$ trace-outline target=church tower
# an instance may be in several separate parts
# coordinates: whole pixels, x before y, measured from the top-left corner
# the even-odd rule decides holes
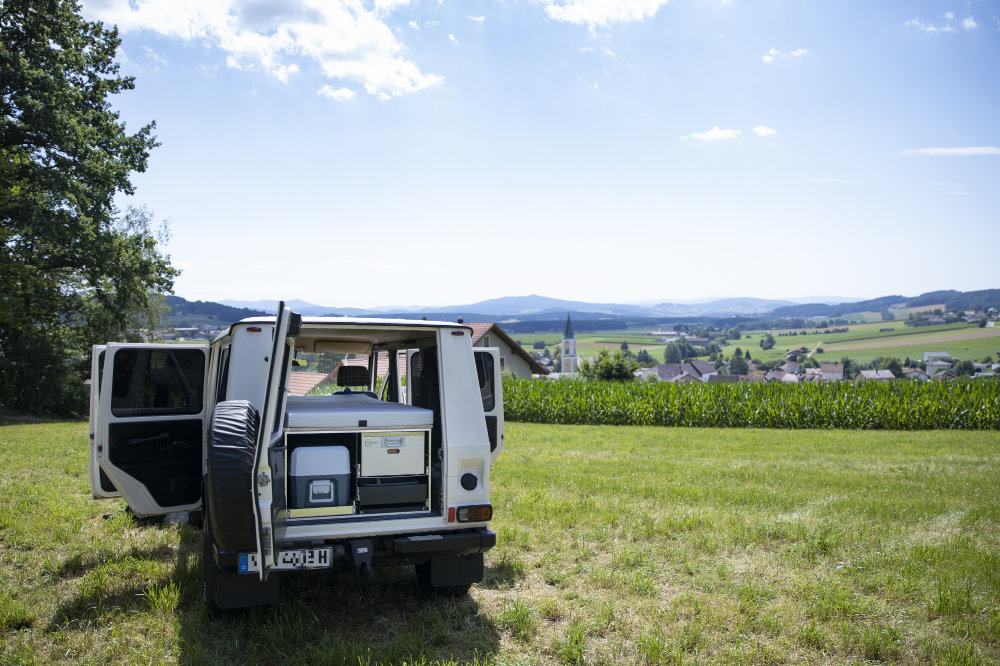
[[[579,365],[579,360],[576,351],[576,342],[569,315],[567,315],[566,327],[562,341],[561,358],[561,372],[567,374],[572,374],[577,372]]]

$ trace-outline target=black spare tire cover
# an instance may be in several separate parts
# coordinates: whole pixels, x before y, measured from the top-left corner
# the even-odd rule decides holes
[[[207,464],[207,496],[212,535],[219,551],[248,551],[257,549],[253,508],[253,475],[259,418],[258,410],[247,400],[234,400],[218,403],[213,413]]]

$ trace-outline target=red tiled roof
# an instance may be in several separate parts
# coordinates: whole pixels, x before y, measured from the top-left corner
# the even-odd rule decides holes
[[[331,374],[335,377],[338,370],[341,366],[357,366],[367,368],[369,367],[369,355],[360,354],[358,355],[351,355],[344,359],[336,366]],[[383,378],[388,374],[389,368],[389,357],[388,352],[378,352],[377,360],[376,371],[378,377]],[[400,367],[401,374],[405,377],[405,368],[401,362]]]
[[[297,371],[292,371],[289,376],[288,389],[289,395],[306,395],[322,382],[330,376],[329,374]]]

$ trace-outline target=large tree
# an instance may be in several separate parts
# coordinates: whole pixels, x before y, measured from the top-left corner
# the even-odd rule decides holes
[[[82,369],[90,343],[133,336],[163,302],[157,294],[171,290],[175,271],[157,246],[157,237],[149,225],[150,214],[142,209],[123,214],[113,205],[116,193],[132,194],[131,173],[145,171],[149,151],[156,145],[152,122],[130,134],[109,103],[109,96],[134,88],[133,78],[121,76],[114,56],[120,42],[116,29],[82,19],[78,3],[72,0],[3,0],[0,10],[0,268],[0,408],[20,412],[71,412],[82,408]]]

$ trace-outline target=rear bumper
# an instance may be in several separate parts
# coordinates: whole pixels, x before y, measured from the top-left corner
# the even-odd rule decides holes
[[[478,527],[465,530],[419,534],[395,535],[374,538],[372,562],[375,567],[419,564],[438,557],[457,557],[485,553],[496,545],[496,533],[485,527]],[[349,540],[328,541],[321,545],[333,546],[333,568],[343,570],[353,569],[353,565],[348,556]],[[216,562],[222,571],[237,572],[239,552],[214,551]],[[285,543],[282,550],[304,547],[306,544]],[[320,545],[314,542],[308,547],[316,547]]]
[[[417,556],[423,558],[429,556],[445,554],[454,555],[466,555],[476,553],[484,553],[494,547],[496,543],[496,533],[484,527],[464,532],[452,532],[423,535],[396,537],[392,538],[390,543],[391,553],[400,556]]]

